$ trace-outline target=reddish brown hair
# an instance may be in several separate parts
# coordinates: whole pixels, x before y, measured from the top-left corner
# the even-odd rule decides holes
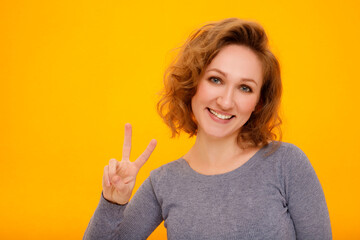
[[[165,122],[170,128],[172,132],[172,137],[179,134],[182,129],[191,136],[196,135],[197,131],[197,125],[192,112],[191,105],[191,99],[196,93],[198,81],[201,75],[205,69],[224,46],[232,44],[236,44],[245,46],[253,50],[262,63],[263,77],[260,99],[255,109],[247,123],[240,130],[238,136],[239,147],[260,146],[267,145],[268,141],[275,140],[277,136],[273,130],[278,129],[279,139],[281,139],[281,132],[280,128],[281,120],[278,114],[281,96],[282,88],[279,62],[269,48],[266,34],[263,28],[258,24],[254,22],[242,20],[235,18],[229,18],[221,21],[208,24],[195,31],[181,48],[177,57],[168,68],[164,75],[164,89],[160,100],[157,105],[158,112]]]

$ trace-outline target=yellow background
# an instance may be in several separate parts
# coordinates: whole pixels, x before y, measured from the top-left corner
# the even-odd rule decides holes
[[[360,1],[313,1],[242,1],[238,0],[208,1],[65,1],[16,0],[0,2],[0,157],[1,161],[0,180],[0,239],[81,239],[100,197],[103,168],[111,157],[120,159],[125,122],[133,124],[133,158],[138,157],[152,137],[158,140],[158,147],[139,174],[136,189],[152,170],[179,157],[189,149],[194,140],[184,136],[169,141],[170,133],[155,111],[157,94],[161,88],[164,69],[174,55],[173,49],[181,45],[192,31],[206,22],[231,17],[257,20],[264,26],[270,38],[272,48],[281,61],[284,90],[282,109],[284,140],[298,145],[309,157],[323,186],[330,213],[334,239],[360,239],[360,200],[359,107]],[[166,239],[166,232],[162,224],[149,239]]]

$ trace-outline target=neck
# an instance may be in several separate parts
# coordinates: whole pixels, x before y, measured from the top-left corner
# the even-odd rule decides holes
[[[188,161],[190,165],[197,166],[206,166],[210,168],[218,169],[227,165],[231,165],[234,160],[238,156],[242,154],[245,150],[240,148],[237,142],[237,136],[230,136],[226,138],[218,138],[214,137],[206,136],[200,132],[198,132],[195,144],[193,146],[190,151],[183,157]]]
[[[192,169],[202,174],[208,175],[219,174],[225,173],[233,170],[239,167],[249,160],[260,148],[260,147],[247,148],[245,149],[240,148],[237,142],[237,136],[231,136],[224,138],[217,138],[213,137],[203,134],[199,131],[197,135],[196,141],[194,145],[187,154],[184,155],[184,158],[188,163]]]

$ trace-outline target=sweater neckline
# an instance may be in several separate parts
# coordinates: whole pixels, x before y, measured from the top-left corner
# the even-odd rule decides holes
[[[257,151],[250,159],[243,164],[237,168],[228,172],[218,174],[208,175],[202,174],[198,172],[191,168],[187,161],[182,157],[179,160],[180,163],[184,170],[187,175],[193,178],[195,178],[199,180],[206,180],[208,181],[213,179],[216,180],[232,178],[237,176],[243,172],[245,172],[255,164],[259,160],[264,158],[265,154],[272,144],[272,142],[265,146],[264,146]]]

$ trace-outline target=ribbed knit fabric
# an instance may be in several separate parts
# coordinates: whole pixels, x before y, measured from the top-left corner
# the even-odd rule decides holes
[[[331,227],[326,203],[321,185],[308,159],[300,149],[290,143],[281,143],[280,147],[273,154],[268,154],[272,144],[262,148],[249,160],[240,167],[228,173],[216,175],[203,175],[196,172],[181,158],[152,171],[149,178],[147,178],[127,205],[122,206],[108,202],[101,196],[100,202],[85,232],[84,239],[146,239],[163,220],[167,231],[168,239],[172,240],[233,239],[287,239],[332,239]]]

